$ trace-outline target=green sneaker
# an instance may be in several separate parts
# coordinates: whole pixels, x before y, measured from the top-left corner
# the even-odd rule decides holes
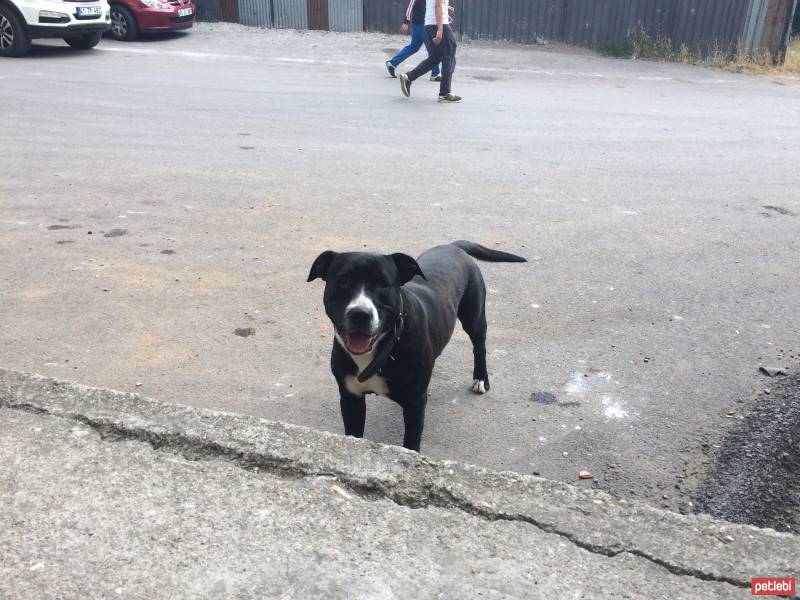
[[[406,97],[410,97],[410,88],[412,83],[408,78],[407,74],[400,74],[399,76],[401,91]]]
[[[440,95],[438,98],[438,102],[443,103],[458,103],[462,102],[462,98],[452,93],[448,93],[448,94],[444,96]]]

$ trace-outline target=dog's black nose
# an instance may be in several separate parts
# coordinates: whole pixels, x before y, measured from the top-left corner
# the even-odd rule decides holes
[[[371,331],[373,315],[371,311],[359,307],[355,307],[348,310],[346,314],[346,319],[349,330],[350,329],[365,331]]]

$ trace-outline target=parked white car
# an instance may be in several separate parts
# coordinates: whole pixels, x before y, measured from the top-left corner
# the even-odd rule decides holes
[[[103,33],[110,28],[110,9],[108,0],[0,0],[0,57],[17,57],[26,54],[30,48],[32,38],[62,38],[73,48],[84,50],[92,48],[98,44]]]

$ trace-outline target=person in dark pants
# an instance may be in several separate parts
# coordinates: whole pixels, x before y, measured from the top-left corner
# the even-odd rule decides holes
[[[452,93],[451,87],[452,77],[456,63],[456,50],[457,46],[455,36],[449,24],[449,0],[426,0],[425,29],[434,46],[433,53],[413,70],[399,76],[401,90],[406,97],[410,96],[411,85],[416,79],[430,71],[437,63],[441,62],[441,79],[438,101],[444,103],[456,103],[461,102],[462,98]]]
[[[400,28],[402,33],[407,33],[410,25],[412,34],[411,42],[403,48],[391,59],[385,63],[388,71],[392,77],[396,77],[395,70],[397,66],[420,49],[423,44],[425,45],[429,56],[433,53],[433,44],[424,27],[426,7],[425,0],[409,0],[404,21]],[[436,82],[441,80],[438,62],[432,69],[431,80]]]

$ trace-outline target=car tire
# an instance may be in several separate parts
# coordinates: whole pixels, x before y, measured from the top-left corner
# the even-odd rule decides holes
[[[102,37],[101,31],[96,33],[89,33],[76,36],[72,36],[64,38],[64,41],[74,49],[83,50],[87,50],[96,46],[100,41]]]
[[[26,31],[22,21],[10,7],[0,4],[0,56],[5,57],[18,57],[22,56],[28,52],[31,45],[31,41]]]
[[[134,16],[127,8],[119,4],[111,4],[111,28],[108,33],[111,38],[122,41],[133,41],[138,35],[138,26]]]

